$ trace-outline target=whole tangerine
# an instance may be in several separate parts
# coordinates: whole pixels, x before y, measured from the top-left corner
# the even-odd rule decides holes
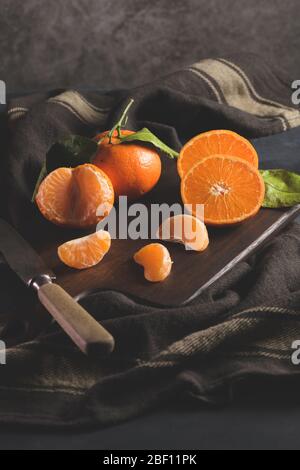
[[[110,179],[113,185],[116,197],[121,196],[127,196],[130,201],[135,200],[147,193],[156,185],[161,175],[161,158],[157,151],[148,147],[143,146],[136,142],[124,143],[120,143],[116,130],[114,133],[110,143],[107,130],[106,132],[99,134],[95,137],[96,142],[102,139],[99,144],[99,148],[93,160],[93,164],[105,172]],[[128,130],[122,130],[120,135],[129,135],[135,132]]]

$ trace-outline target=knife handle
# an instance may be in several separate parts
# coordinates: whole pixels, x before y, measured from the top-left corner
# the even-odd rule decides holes
[[[81,306],[64,290],[57,284],[49,282],[40,286],[38,290],[38,298],[43,305],[67,334],[79,348],[83,352],[87,354],[93,352],[99,351],[104,354],[108,354],[112,352],[114,348],[114,339],[107,330],[103,327]]]

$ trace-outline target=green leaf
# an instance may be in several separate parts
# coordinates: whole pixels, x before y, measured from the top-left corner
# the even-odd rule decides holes
[[[60,167],[75,167],[82,164],[91,162],[98,148],[97,143],[89,138],[77,135],[71,135],[53,144],[46,155],[46,159],[39,174],[32,198],[32,203],[34,201],[39,187],[44,178],[51,172]]]
[[[179,153],[176,151],[172,149],[165,144],[152,133],[149,129],[145,128],[144,128],[139,131],[135,132],[135,133],[124,136],[121,135],[120,138],[121,142],[141,141],[144,142],[151,144],[168,155],[169,157],[174,158],[178,157]]]
[[[259,170],[264,180],[266,189],[265,198],[263,203],[263,207],[268,208],[272,208],[291,207],[300,203],[300,174],[299,174],[280,169],[274,170]]]
[[[81,164],[92,162],[91,161],[97,150],[98,146],[96,142],[86,137],[75,135],[71,135],[55,143],[49,150],[46,156],[46,163],[47,173],[49,173],[60,167],[75,167]]]
[[[34,191],[32,195],[31,202],[34,203],[39,187],[44,178],[47,176],[46,162],[44,162],[42,167],[38,178],[35,186]]]

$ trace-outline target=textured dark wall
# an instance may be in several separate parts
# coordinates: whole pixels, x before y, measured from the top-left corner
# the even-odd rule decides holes
[[[292,78],[300,78],[300,0],[109,0],[0,0],[0,44],[1,58],[0,79],[7,81],[9,91],[38,89],[64,86],[104,87],[108,88],[132,86],[152,79],[184,65],[208,56],[222,56],[236,52],[256,52],[271,60],[275,60],[289,72]]]

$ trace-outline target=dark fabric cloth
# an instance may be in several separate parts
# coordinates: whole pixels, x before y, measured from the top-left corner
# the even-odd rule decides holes
[[[117,293],[103,292],[88,296],[81,302],[116,338],[116,349],[109,359],[88,358],[81,354],[56,325],[49,322],[48,317],[35,317],[36,300],[2,264],[1,271],[0,337],[8,343],[7,364],[0,367],[0,421],[63,426],[101,423],[110,424],[127,419],[168,401],[181,402],[190,398],[210,403],[223,403],[246,390],[275,389],[277,383],[299,387],[299,368],[291,363],[292,343],[299,338],[300,272],[299,254],[300,244],[300,228],[295,225],[269,244],[259,256],[241,264],[189,305],[168,308],[146,305]],[[188,139],[199,132],[215,128],[233,129],[248,137],[259,137],[283,131],[300,124],[299,111],[288,106],[289,84],[252,56],[247,59],[205,61],[138,89],[113,93],[82,93],[61,90],[22,98],[10,103],[8,113],[10,131],[8,152],[3,182],[7,195],[6,215],[22,233],[30,233],[42,221],[30,200],[34,185],[47,149],[57,138],[70,133],[90,135],[110,127],[130,97],[136,98],[128,128],[147,126],[170,145],[178,149]]]

